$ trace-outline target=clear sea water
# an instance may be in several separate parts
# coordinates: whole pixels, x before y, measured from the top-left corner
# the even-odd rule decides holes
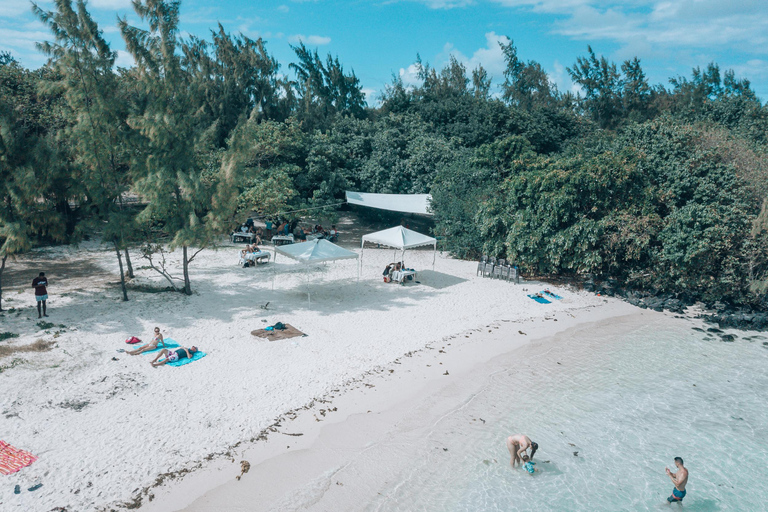
[[[693,322],[656,316],[651,322],[640,316],[615,328],[606,322],[525,347],[506,366],[490,375],[479,392],[435,424],[428,436],[398,448],[407,453],[409,462],[365,509],[387,511],[614,511],[667,510],[666,499],[673,487],[663,468],[673,468],[673,457],[681,456],[690,472],[684,509],[691,511],[768,511],[768,336],[743,333],[733,343],[692,329]],[[511,470],[504,439],[512,433],[526,433],[541,446],[535,457],[542,472],[532,476],[522,470]]]

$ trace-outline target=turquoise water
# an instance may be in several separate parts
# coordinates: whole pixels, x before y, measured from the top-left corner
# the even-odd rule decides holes
[[[693,323],[656,316],[651,323],[640,316],[616,329],[608,323],[588,328],[523,348],[503,369],[493,373],[478,393],[435,425],[427,437],[407,447],[413,460],[367,509],[387,511],[509,511],[513,510],[572,511],[668,510],[666,500],[673,487],[663,468],[673,468],[673,457],[681,456],[690,472],[685,511],[768,510],[768,337],[745,339],[743,335],[731,344],[692,329]],[[540,444],[536,465],[544,471],[533,476],[511,468],[504,440],[510,434],[523,432]]]

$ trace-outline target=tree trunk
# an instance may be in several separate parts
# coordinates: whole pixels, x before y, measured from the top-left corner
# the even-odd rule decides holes
[[[125,258],[127,266],[127,276],[132,279],[135,277],[134,272],[132,267],[132,263],[129,255],[129,251],[127,247],[126,247],[124,251],[125,253]]]
[[[183,265],[184,287],[184,292],[187,296],[192,294],[191,289],[191,284],[190,284],[188,268],[189,267],[188,254],[188,247],[183,245]]]
[[[123,301],[128,301],[127,289],[126,286],[122,260],[122,256],[120,251],[116,240],[113,240],[113,242],[119,264],[121,284],[122,288],[123,296]]]
[[[2,306],[2,276],[6,263],[6,261],[8,256],[6,255],[2,257],[2,262],[0,265],[0,311],[3,311]]]

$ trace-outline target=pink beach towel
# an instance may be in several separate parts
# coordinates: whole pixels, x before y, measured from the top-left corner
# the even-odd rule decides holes
[[[14,473],[36,461],[37,457],[33,456],[31,453],[15,448],[4,441],[0,440],[0,474],[7,475]]]

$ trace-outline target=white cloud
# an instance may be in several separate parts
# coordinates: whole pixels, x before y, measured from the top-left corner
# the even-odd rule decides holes
[[[401,68],[399,71],[399,76],[403,83],[406,88],[417,85],[421,85],[421,81],[418,77],[418,67],[415,63],[410,65],[406,68]]]
[[[718,47],[723,50],[735,50],[749,53],[768,54],[768,11],[765,0],[742,0],[731,2],[719,0],[631,0],[627,1],[609,0],[493,0],[501,5],[560,15],[553,25],[554,32],[577,40],[592,41],[606,40],[621,44],[623,48],[618,53],[628,56],[638,55],[642,57],[661,53],[676,52],[682,49],[704,49]]]
[[[294,44],[301,42],[311,46],[319,46],[326,45],[331,43],[331,39],[330,37],[314,35],[307,36],[300,34],[296,34],[288,37],[288,41]]]
[[[89,0],[88,6],[96,9],[109,10],[130,9],[132,10],[131,0]]]
[[[290,9],[289,8],[287,5],[280,5],[275,9],[279,12],[286,13],[288,13]]]
[[[475,3],[474,0],[410,0],[415,2],[421,3],[432,9],[449,9],[466,7]]]
[[[129,68],[135,66],[135,61],[133,57],[129,52],[121,50],[117,50],[117,57],[115,63],[117,67]]]
[[[378,92],[374,89],[370,88],[362,88],[361,91],[364,95],[366,101],[370,104],[375,101],[375,94]]]

